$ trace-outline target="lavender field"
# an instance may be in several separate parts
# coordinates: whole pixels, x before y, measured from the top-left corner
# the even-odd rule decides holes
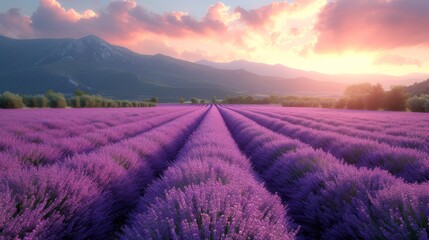
[[[245,105],[215,105],[181,106],[167,105],[154,108],[112,109],[50,109],[0,110],[0,239],[429,239],[429,115],[422,113],[356,111]]]

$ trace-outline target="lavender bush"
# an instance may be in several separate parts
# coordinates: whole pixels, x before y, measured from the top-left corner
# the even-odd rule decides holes
[[[217,109],[213,107],[180,152],[174,164],[164,173],[162,178],[151,185],[142,199],[136,212],[130,219],[128,226],[124,228],[122,239],[251,239],[294,239],[294,234],[285,215],[285,209],[281,204],[279,198],[268,193],[249,167],[244,156],[242,156],[229,133]],[[199,150],[204,144],[209,146],[210,151],[193,151],[194,147]],[[224,150],[226,154],[213,154]]]
[[[424,113],[396,113],[259,106],[161,105],[157,108],[113,109],[40,109],[0,110],[0,239],[429,239],[429,184],[429,120]]]
[[[78,239],[105,237],[112,229],[111,219],[108,214],[111,204],[109,196],[101,191],[92,181],[78,173],[64,169],[54,167],[48,168],[22,170],[11,172],[2,177],[0,186],[2,206],[0,221],[0,232],[2,237],[13,239],[17,238],[46,239],[71,238]]]
[[[415,197],[398,197],[401,201],[394,200],[389,204],[385,203],[386,208],[373,208],[374,203],[383,199],[383,195],[394,189],[412,189],[413,184],[407,184],[385,171],[376,168],[372,170],[348,165],[334,156],[321,150],[315,150],[304,144],[295,144],[296,148],[289,148],[283,149],[281,144],[267,148],[267,152],[275,152],[276,146],[281,154],[262,154],[263,150],[250,147],[255,146],[267,139],[272,142],[289,142],[293,141],[283,135],[276,134],[239,114],[224,108],[220,108],[224,118],[239,146],[249,155],[254,167],[262,173],[262,177],[270,191],[280,195],[284,203],[288,203],[289,215],[300,226],[299,237],[305,239],[396,239],[426,237],[425,232],[429,229],[425,221],[426,211],[425,207],[429,202],[425,197],[427,190]],[[410,215],[404,217],[401,206],[408,206]],[[379,227],[384,232],[380,234],[374,230]],[[413,203],[415,198],[419,198],[419,204]],[[260,138],[267,135],[271,136],[268,138]],[[373,222],[376,220],[382,221],[379,223]],[[395,215],[388,216],[395,211]],[[407,166],[407,161],[402,165]],[[265,162],[261,166],[260,162]]]
[[[237,110],[236,111],[250,118],[263,126],[270,128],[274,123],[279,124],[283,122],[284,126],[280,129],[275,128],[271,129],[291,138],[296,139],[308,144],[314,148],[320,148],[331,153],[335,156],[344,160],[349,163],[360,167],[362,166],[372,168],[378,167],[387,170],[396,176],[401,177],[410,182],[421,182],[429,180],[429,154],[419,150],[390,146],[386,144],[375,141],[353,137],[327,131],[317,130],[309,128],[303,126],[293,125],[274,118],[269,117],[262,114],[253,113],[249,111]]]

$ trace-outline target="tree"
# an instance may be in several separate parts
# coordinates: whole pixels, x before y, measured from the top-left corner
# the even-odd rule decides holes
[[[198,103],[198,99],[194,97],[193,96],[190,100],[192,104],[197,104]]]
[[[37,97],[37,101],[38,105],[37,106],[41,108],[46,108],[48,105],[48,99],[44,96],[39,96]]]
[[[363,83],[359,84],[356,84],[348,86],[345,90],[344,95],[351,98],[361,98],[366,96],[371,91],[372,87],[373,86],[369,83]]]
[[[158,103],[158,97],[155,96],[151,98],[150,101],[150,102],[157,103]]]
[[[334,105],[334,108],[340,109],[344,109],[345,108],[347,104],[347,100],[343,98],[341,98],[337,100]]]
[[[213,96],[211,100],[211,103],[216,104],[217,100],[215,96]]]
[[[81,106],[80,100],[79,96],[76,96],[72,97],[69,101],[69,105],[72,107],[76,108],[80,108]]]
[[[183,104],[185,101],[186,100],[182,97],[179,98],[179,103]]]
[[[320,99],[320,106],[323,108],[331,108],[333,107],[335,103],[335,99]]]
[[[94,97],[95,96],[89,95],[84,95],[79,97],[79,105],[80,107],[89,108],[93,108],[97,107],[96,101]]]
[[[344,99],[346,100],[346,104],[347,108],[352,109],[361,109],[376,110],[382,107],[385,93],[383,88],[380,84],[372,85],[369,83],[364,83],[360,84],[356,84],[347,87],[344,93]]]
[[[429,106],[429,95],[422,95],[420,96],[415,96],[411,97],[406,100],[406,105],[409,110],[415,112],[423,112],[428,111],[425,106]]]
[[[407,99],[407,94],[404,87],[402,86],[396,86],[391,88],[391,90],[386,93],[384,101],[384,106],[386,110],[397,111],[404,111],[405,109],[405,103]]]
[[[366,97],[371,93],[372,87],[370,83],[363,83],[361,84],[356,84],[348,86],[345,90],[344,95],[348,100],[347,103],[347,108],[352,109],[365,109],[365,101]]]
[[[75,88],[74,95],[75,96],[82,96],[88,94],[78,88],[76,90]]]
[[[244,99],[245,103],[253,104],[255,102],[255,98],[252,96],[246,96]]]
[[[24,95],[23,97],[22,95],[23,102],[26,107],[33,108],[37,107],[38,103],[37,105],[37,100],[35,96],[28,95]]]
[[[269,103],[271,103],[275,104],[280,103],[280,98],[277,96],[272,95],[270,96],[269,97]]]
[[[385,93],[383,88],[380,83],[376,85],[372,86],[371,90],[370,90],[368,95],[366,97],[365,101],[366,109],[371,110],[376,110],[382,107],[383,106],[383,102],[385,95]]]
[[[67,107],[67,102],[63,94],[58,92],[54,92],[53,90],[48,90],[45,95],[45,96],[48,100],[48,103],[51,108],[63,108]]]
[[[203,99],[200,99],[199,103],[201,104],[205,104],[207,102]]]
[[[16,94],[9,92],[8,93],[7,91],[0,95],[0,108],[20,108],[24,107],[24,105],[22,97]]]

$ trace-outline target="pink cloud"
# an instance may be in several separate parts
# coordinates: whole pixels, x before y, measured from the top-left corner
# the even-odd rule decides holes
[[[300,29],[295,27],[293,27],[289,29],[289,34],[293,36],[299,36],[301,33]]]
[[[41,0],[38,8],[29,19],[30,26],[35,32],[34,37],[80,37],[91,34],[95,34],[112,41],[124,43],[135,39],[144,34],[149,33],[173,37],[180,37],[196,35],[217,35],[226,31],[228,27],[223,23],[222,10],[223,4],[217,4],[209,8],[207,15],[200,20],[195,19],[187,14],[179,12],[173,12],[162,14],[157,14],[150,12],[137,4],[132,0],[111,2],[105,9],[97,13],[89,9],[81,13],[73,9],[65,9],[55,0]],[[8,31],[0,31],[0,34],[10,35]],[[10,26],[8,22],[2,21],[5,25]]]
[[[420,67],[422,64],[422,63],[419,59],[402,57],[397,55],[387,54],[388,55],[383,55],[377,58],[374,62],[374,64],[379,65],[393,65],[397,66],[412,65]]]
[[[207,52],[200,50],[197,50],[193,51],[184,51],[180,56],[181,59],[183,59],[194,62],[197,61],[204,59],[209,59],[211,58]]]
[[[319,15],[318,22],[314,29],[320,33],[314,49],[318,52],[343,52],[347,50],[364,50],[369,51],[381,49],[391,49],[400,47],[415,46],[429,46],[429,1],[423,0],[337,0],[329,3],[324,7]]]
[[[15,8],[11,8],[13,9],[9,9],[6,13],[0,13],[0,33],[6,35],[10,37],[19,38],[25,38],[33,34],[33,32],[31,26],[31,20],[29,17],[23,16],[20,14],[19,9]]]
[[[274,17],[278,16],[280,14],[285,13],[289,13],[301,10],[310,5],[315,0],[297,0],[292,3],[287,2],[289,1],[274,2],[256,9],[249,10],[239,7],[235,8],[235,12],[240,14],[240,20],[247,24],[255,29],[259,29],[264,27],[268,24],[272,23]]]
[[[135,0],[118,0],[110,2],[105,8],[96,12],[90,9],[80,12],[74,9],[66,9],[56,0],[40,0],[39,8],[29,17],[21,16],[18,10],[10,10],[6,13],[0,15],[0,33],[11,37],[28,38],[44,38],[48,37],[59,38],[66,37],[77,38],[93,34],[101,37],[113,43],[131,46],[136,44],[143,39],[147,39],[147,36],[158,36],[162,39],[197,38],[215,40],[223,42],[227,41],[232,44],[246,48],[245,37],[260,26],[264,26],[273,20],[276,15],[286,12],[294,12],[306,7],[315,0],[298,0],[291,4],[286,1],[272,3],[253,10],[246,10],[242,8],[231,10],[224,4],[219,2],[209,7],[204,17],[198,19],[182,12],[169,12],[161,14],[154,13],[137,4]]]
[[[153,55],[155,54],[162,53],[162,54],[177,58],[180,57],[180,53],[174,48],[170,46],[169,46],[161,39],[153,39],[149,38],[138,42],[137,44],[130,46],[130,49],[147,54]]]
[[[213,21],[216,21],[224,23],[227,21],[228,21],[229,15],[229,7],[227,7],[224,3],[220,2],[210,6],[206,15],[205,19]]]

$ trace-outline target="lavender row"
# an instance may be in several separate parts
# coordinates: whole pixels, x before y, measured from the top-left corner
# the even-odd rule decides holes
[[[68,112],[60,112],[56,113],[63,118],[54,116],[54,119],[46,120],[42,120],[35,117],[30,117],[30,115],[35,113],[31,111],[27,111],[24,119],[21,119],[22,113],[20,114],[13,112],[12,116],[4,117],[3,115],[1,118],[3,128],[0,131],[2,138],[0,145],[0,150],[7,148],[10,144],[6,142],[14,143],[14,145],[27,144],[38,144],[51,143],[53,138],[57,141],[63,141],[66,139],[80,137],[84,134],[92,133],[98,130],[105,130],[107,128],[117,127],[119,125],[129,124],[130,120],[125,113],[115,112],[118,115],[113,115],[110,111],[98,112],[99,114],[96,116],[80,110],[73,111],[73,116]],[[148,117],[137,114],[137,120],[130,121],[133,122],[141,121],[150,117],[162,116],[153,111]],[[105,124],[100,125],[100,121],[96,119],[101,116],[111,119],[116,119],[118,122],[106,120]],[[81,121],[71,121],[68,119],[64,119],[64,116],[71,117],[81,116]],[[6,118],[9,118],[10,123],[7,123]],[[36,110],[40,112],[45,110]],[[91,120],[92,117],[96,117]],[[44,114],[41,115],[46,117]]]
[[[28,239],[102,239],[111,238],[112,234],[123,221],[126,214],[136,205],[136,201],[145,188],[167,164],[168,156],[175,155],[188,136],[198,124],[207,109],[202,108],[197,111],[184,116],[140,136],[119,144],[108,146],[94,154],[77,156],[66,160],[50,167],[32,168],[22,168],[10,159],[5,159],[0,153],[0,168],[1,172],[0,187],[0,204],[2,210],[0,214],[0,238],[11,239],[23,238]]]
[[[286,122],[265,116],[265,115],[235,109],[233,110],[274,131],[291,138],[297,139],[308,144],[314,148],[320,148],[345,161],[358,167],[379,168],[384,169],[396,176],[404,179],[409,182],[423,182],[429,180],[429,157],[427,153],[413,149],[409,149],[397,147],[393,147],[383,143],[379,143],[374,141],[345,136],[340,134],[311,129],[307,129],[303,127],[291,125]]]
[[[269,111],[271,109],[266,109],[262,110],[252,109],[252,112],[258,113],[277,119],[284,121],[297,126],[301,126],[306,128],[335,133],[353,137],[367,139],[388,144],[392,146],[415,149],[424,151],[429,153],[429,137],[426,139],[414,137],[404,136],[394,136],[383,133],[366,131],[357,129],[350,125],[346,122],[340,123],[339,121],[334,125],[323,123],[318,119],[312,120],[308,120],[307,116],[303,117],[295,117],[282,114],[273,113]]]
[[[133,112],[122,109],[107,110],[105,109],[66,109],[68,110],[48,109],[27,110],[19,111],[1,111],[0,120],[2,122],[4,133],[11,133],[17,137],[25,137],[25,134],[42,132],[57,137],[64,137],[75,136],[83,132],[106,128],[130,122],[138,121],[143,118],[150,117],[167,113],[166,109],[150,108],[152,109],[140,109]]]
[[[422,138],[427,140],[427,134],[423,134],[425,130],[429,130],[429,123],[426,119],[426,114],[416,113],[379,112],[369,111],[322,109],[300,108],[288,108],[251,106],[249,107],[241,107],[241,109],[248,110],[254,110],[258,109],[264,111],[266,110],[272,113],[277,113],[283,115],[312,120],[325,123],[336,126],[341,125],[346,125],[362,131],[374,132],[378,132],[394,136],[398,136]]]
[[[229,133],[217,109],[214,106],[180,152],[175,164],[168,168],[161,179],[151,185],[140,202],[138,210],[124,231],[120,239],[294,239],[294,232],[291,232],[285,214],[285,210],[277,197],[269,194],[257,180],[252,172],[247,159],[241,154]]]
[[[93,120],[88,118],[95,117],[84,112],[79,112],[79,110],[74,111],[75,115],[81,115],[81,121],[71,121],[67,119],[43,120],[32,119],[29,114],[24,120],[18,118],[19,114],[9,117],[10,123],[6,122],[3,116],[1,120],[3,127],[0,131],[1,136],[6,137],[18,142],[42,144],[51,142],[52,138],[59,139],[74,137],[80,137],[82,134],[93,133],[97,131],[106,131],[106,129],[119,128],[119,126],[126,128],[124,125],[135,126],[140,122],[150,118],[160,116],[169,113],[163,109],[163,111],[152,111],[147,114],[137,114],[131,118],[124,113],[119,115],[106,114],[108,111],[104,114],[98,114],[111,119],[117,119],[114,121],[101,121],[100,116],[96,116]],[[26,113],[30,114],[33,112],[28,112]]]
[[[394,136],[398,136],[424,139],[427,143],[429,140],[429,136],[426,134],[429,130],[429,122],[426,114],[418,113],[403,113],[382,112],[338,110],[304,109],[271,107],[263,109],[273,112],[288,116],[292,116],[302,119],[307,119],[325,123],[334,126],[346,125],[354,129],[369,132],[376,132]]]
[[[377,124],[377,126],[387,127],[391,127],[398,126],[404,123],[415,123],[419,126],[427,126],[428,120],[424,117],[425,115],[420,113],[402,112],[376,111],[355,110],[349,111],[351,110],[317,109],[311,109],[311,115],[328,119],[338,119],[346,121],[351,123],[355,123],[364,126],[363,122],[373,122]],[[295,116],[302,116],[303,111],[308,113],[308,109],[302,109],[294,108],[296,109],[286,108],[277,108],[281,112],[289,112]]]
[[[300,225],[298,237],[304,239],[428,239],[429,228],[427,216],[429,212],[429,185],[407,184],[383,170],[360,168],[345,164],[331,155],[308,147],[304,144],[273,132],[263,127],[239,114],[222,107],[221,112],[228,126],[241,149],[246,152],[256,170],[260,172],[270,191],[278,193],[284,202],[288,204],[288,213],[296,223]]]
[[[2,151],[15,157],[24,164],[35,165],[35,166],[51,164],[64,158],[72,156],[76,154],[92,152],[101,147],[110,144],[122,141],[125,139],[136,136],[155,127],[171,121],[192,111],[198,111],[197,107],[187,110],[174,112],[169,114],[165,114],[160,116],[147,119],[143,121],[130,124],[125,124],[110,128],[94,132],[87,133],[80,136],[62,139],[51,139],[47,144],[24,143],[16,141],[6,136],[2,136],[0,143]]]
[[[429,136],[426,134],[429,129],[429,122],[427,119],[425,114],[417,113],[408,113],[404,112],[400,113],[384,112],[356,111],[326,110],[322,112],[322,114],[315,110],[309,111],[304,115],[303,112],[293,109],[282,109],[277,108],[277,113],[290,115],[300,119],[306,119],[324,123],[334,126],[338,126],[345,125],[353,129],[369,133],[376,132],[384,135],[397,137],[414,138],[420,139],[429,142]]]

